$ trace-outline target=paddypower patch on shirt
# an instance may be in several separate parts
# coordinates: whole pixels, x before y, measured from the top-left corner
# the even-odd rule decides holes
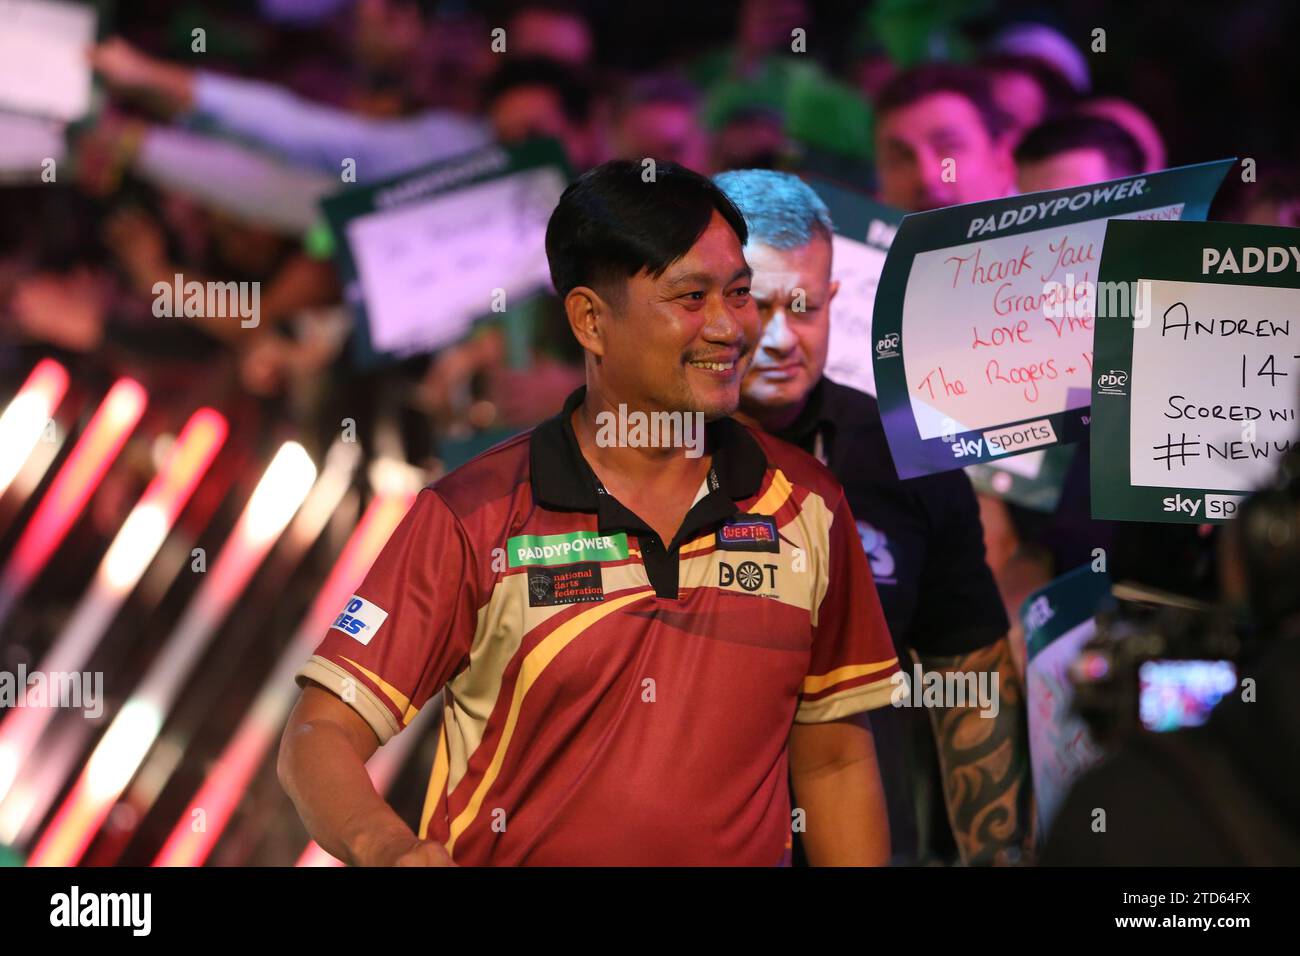
[[[343,611],[338,616],[331,627],[350,635],[364,645],[368,645],[375,633],[387,618],[389,613],[376,605],[353,594]]]
[[[579,562],[602,562],[626,559],[629,555],[626,533],[603,535],[587,532],[575,532],[567,534],[517,536],[508,539],[507,546],[509,567],[514,568],[535,565],[561,565]]]

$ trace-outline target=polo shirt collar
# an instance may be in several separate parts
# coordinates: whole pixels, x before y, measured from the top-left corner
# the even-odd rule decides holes
[[[534,499],[544,506],[569,511],[602,512],[601,499],[609,497],[582,453],[570,420],[573,412],[585,398],[585,384],[569,395],[560,414],[539,424],[530,438],[530,480]],[[706,448],[713,455],[712,467],[706,480],[709,494],[719,491],[732,501],[750,498],[759,491],[767,466],[767,458],[758,443],[745,426],[730,417],[706,423]]]
[[[810,452],[814,447],[817,435],[821,434],[828,450],[833,440],[836,429],[833,392],[824,375],[809,393],[806,402],[793,422],[783,429],[774,433],[779,438]]]

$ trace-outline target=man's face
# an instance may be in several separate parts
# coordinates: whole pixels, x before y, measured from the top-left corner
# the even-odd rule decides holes
[[[751,282],[752,295],[762,322],[761,340],[742,386],[742,407],[758,419],[763,411],[787,408],[802,401],[821,377],[828,352],[830,304],[840,284],[831,281],[832,243],[826,236],[816,235],[807,244],[790,250],[779,250],[761,243],[750,243],[744,252],[754,272]]]
[[[1090,148],[1081,148],[1066,151],[1038,160],[1020,164],[1018,171],[1018,183],[1022,193],[1073,187],[1117,178],[1101,150]]]
[[[877,170],[882,201],[905,211],[913,212],[1006,196],[1013,185],[1014,167],[1006,145],[992,138],[974,105],[961,94],[940,91],[880,117],[876,130]]]
[[[489,115],[497,141],[505,145],[515,145],[535,137],[549,137],[557,140],[563,145],[570,163],[580,169],[586,167],[589,156],[589,146],[586,130],[572,121],[564,111],[560,97],[552,90],[543,86],[523,85],[506,90],[490,104]]]
[[[637,410],[702,412],[710,419],[728,416],[738,408],[741,382],[759,333],[759,315],[750,294],[750,273],[739,239],[729,224],[715,210],[710,223],[690,250],[656,279],[643,272],[626,281],[625,301],[610,303],[616,313],[602,328],[603,354],[599,359],[608,396]]]
[[[708,141],[696,118],[694,110],[689,105],[667,102],[647,102],[628,110],[619,123],[618,134],[619,157],[639,161],[647,157],[676,162],[690,169],[708,174]]]

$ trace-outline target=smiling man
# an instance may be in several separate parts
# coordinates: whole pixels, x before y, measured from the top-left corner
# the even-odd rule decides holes
[[[553,281],[585,356],[587,385],[571,395],[560,415],[478,457],[422,492],[347,608],[348,627],[331,629],[299,675],[303,692],[281,744],[280,775],[314,838],[337,857],[361,864],[775,865],[787,860],[795,828],[814,864],[882,864],[889,858],[888,828],[872,736],[852,715],[889,704],[898,665],[843,491],[824,467],[802,451],[730,419],[759,333],[759,315],[750,297],[744,218],[710,180],[666,162],[648,182],[639,163],[618,161],[599,166],[567,189],[549,223],[546,244]],[[441,738],[418,833],[412,831],[370,786],[363,762],[442,690]],[[601,439],[604,414],[698,415],[707,421],[703,454],[646,442]],[[791,778],[799,809],[791,810],[786,778]]]

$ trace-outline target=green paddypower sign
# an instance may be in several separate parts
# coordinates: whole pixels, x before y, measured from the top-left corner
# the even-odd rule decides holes
[[[954,469],[1086,438],[1093,366],[1094,297],[1106,220],[1120,218],[1157,220],[1202,219],[1232,160],[1224,160],[1101,183],[940,209],[905,217],[893,241],[880,279],[872,325],[875,378],[882,419],[900,479]]]
[[[1024,629],[1027,657],[1025,680],[1030,755],[1040,834],[1047,832],[1060,804],[1079,774],[1102,758],[1103,752],[1093,740],[1087,727],[1073,707],[1074,690],[1069,670],[1095,632],[1095,615],[1114,606],[1109,575],[1085,565],[1057,578],[1026,597],[1019,614]]]
[[[603,535],[591,532],[575,532],[567,534],[517,536],[507,539],[508,567],[565,565],[580,562],[602,562],[626,559],[630,555],[626,533]]]
[[[1231,520],[1245,494],[1269,480],[1297,437],[1297,401],[1300,394],[1300,229],[1219,223],[1156,223],[1115,221],[1107,228],[1100,272],[1103,287],[1132,288],[1126,310],[1097,323],[1091,473],[1094,518],[1200,524]]]

